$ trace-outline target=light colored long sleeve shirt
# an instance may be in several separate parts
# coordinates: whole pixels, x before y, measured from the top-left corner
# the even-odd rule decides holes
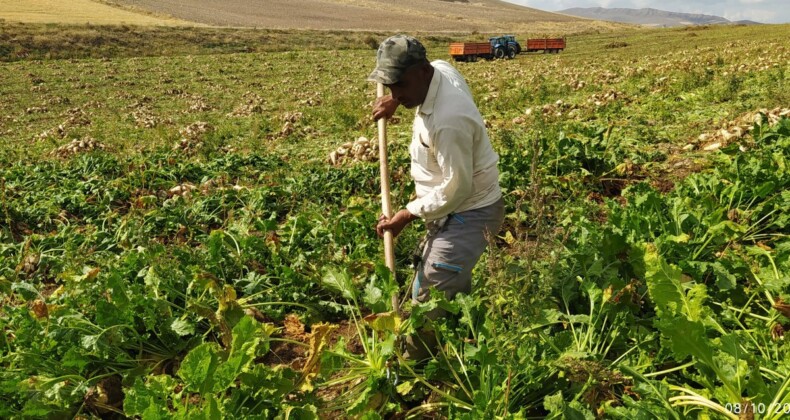
[[[460,73],[446,61],[436,60],[431,63],[435,70],[425,100],[417,109],[413,127],[413,136],[409,149],[411,157],[411,174],[415,182],[417,198],[405,206],[409,212],[428,221],[440,219],[450,214],[480,208],[494,203],[502,197],[498,181],[499,173],[497,168],[498,156],[492,147],[482,118],[475,104],[470,90]]]

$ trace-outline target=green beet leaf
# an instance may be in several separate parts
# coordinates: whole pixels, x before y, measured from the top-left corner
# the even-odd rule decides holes
[[[260,334],[260,324],[246,315],[233,329],[233,337],[231,350],[227,360],[219,365],[216,370],[213,390],[217,392],[222,391],[231,386],[239,374],[247,369],[254,359],[261,341]]]
[[[215,381],[215,373],[220,362],[218,353],[220,350],[218,344],[209,342],[201,344],[193,349],[187,354],[182,362],[177,375],[184,380],[186,388],[194,392],[205,393],[209,392],[213,389]]]
[[[692,285],[687,293],[683,283],[682,273],[679,268],[666,262],[659,254],[653,244],[646,244],[642,247],[644,251],[643,258],[645,269],[645,277],[649,294],[655,305],[658,316],[664,318],[672,318],[678,316],[683,316],[691,320],[699,320],[704,312],[704,301],[707,296],[705,286],[700,284]]]
[[[358,292],[348,273],[337,268],[327,268],[325,271],[321,279],[321,284],[328,289],[339,294],[345,298],[352,301],[356,301]]]
[[[143,379],[138,377],[132,387],[125,390],[125,395],[123,408],[126,415],[131,416],[139,415],[144,419],[162,419],[167,418],[168,411],[167,406],[169,397],[177,385],[176,380],[169,376],[165,375],[160,375],[156,376],[150,376],[145,383]]]
[[[173,331],[180,336],[191,335],[195,333],[195,324],[188,319],[180,318],[173,321],[170,326]]]

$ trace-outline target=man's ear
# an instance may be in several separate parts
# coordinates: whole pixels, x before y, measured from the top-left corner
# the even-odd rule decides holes
[[[425,80],[429,80],[432,76],[432,72],[433,68],[430,62],[425,61],[423,65],[420,70],[422,75]]]

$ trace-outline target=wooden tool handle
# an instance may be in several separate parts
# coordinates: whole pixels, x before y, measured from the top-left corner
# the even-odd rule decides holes
[[[378,132],[380,163],[380,177],[382,208],[382,212],[387,218],[391,218],[393,215],[390,197],[390,189],[387,147],[386,124],[386,118],[380,118],[378,121]],[[394,240],[392,232],[385,229],[383,237],[384,241],[385,263],[391,272],[394,280],[396,274],[395,269],[394,246]],[[399,307],[398,295],[396,291],[392,296],[393,311],[398,312]],[[384,96],[384,85],[377,82],[377,98]]]

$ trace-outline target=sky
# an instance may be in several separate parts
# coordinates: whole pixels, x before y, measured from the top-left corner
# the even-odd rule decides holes
[[[790,23],[790,0],[552,0],[504,0],[509,2],[547,11],[556,11],[576,7],[635,8],[652,8],[672,12],[693,13],[720,16],[732,21],[741,20],[751,20],[763,23]]]

